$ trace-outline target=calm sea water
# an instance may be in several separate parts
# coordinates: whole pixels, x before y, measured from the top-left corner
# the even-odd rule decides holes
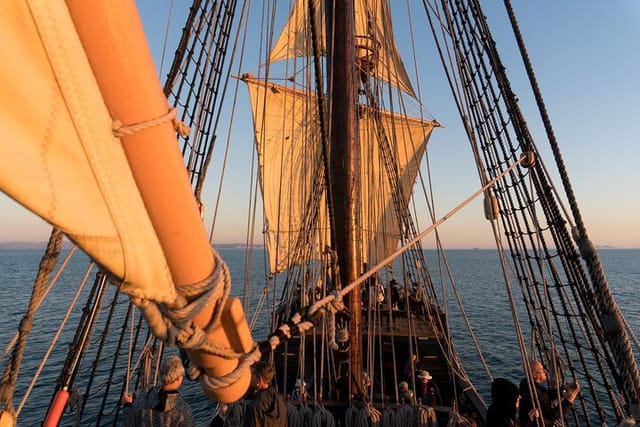
[[[523,375],[513,329],[505,326],[511,324],[511,316],[496,252],[491,250],[454,250],[447,253],[469,318],[494,377],[506,377],[516,381]],[[87,268],[87,257],[79,253],[74,256],[36,316],[34,322],[34,332],[29,336],[14,400],[14,406],[18,406],[62,319]],[[42,253],[40,249],[0,250],[0,352],[4,350],[15,333],[29,302],[33,282]],[[626,318],[636,333],[640,333],[640,306],[635,299],[640,285],[640,250],[605,249],[599,251],[613,294]],[[59,341],[20,415],[19,425],[39,425],[44,417],[82,309],[88,290],[88,286],[79,298],[77,307],[69,314],[68,326],[63,330]],[[473,347],[462,341],[456,344],[467,372],[488,401],[488,384],[482,381],[486,376]],[[219,252],[230,268],[234,295],[242,296],[245,277],[244,251],[238,249],[220,249]],[[199,385],[188,382],[183,387],[183,393],[192,405],[199,425],[206,425],[211,417],[214,405],[202,397]],[[457,310],[451,309],[449,318],[454,337],[463,335],[463,323]],[[264,269],[264,262],[257,256],[250,281],[254,283],[254,289],[261,290],[260,278]],[[263,338],[265,322],[258,322],[263,329],[254,333],[256,339]],[[119,388],[114,388],[114,395],[119,395]],[[453,301],[453,295],[448,295],[448,300]],[[89,283],[94,279],[91,273]]]

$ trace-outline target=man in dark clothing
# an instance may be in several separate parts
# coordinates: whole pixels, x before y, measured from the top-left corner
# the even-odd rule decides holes
[[[256,391],[251,401],[247,406],[244,418],[244,427],[286,427],[287,423],[287,406],[283,396],[279,393],[270,384],[274,376],[274,371],[272,366],[265,362],[259,361],[253,365],[256,381],[255,387]]]
[[[491,388],[492,402],[487,411],[486,425],[493,427],[517,427],[516,416],[518,401],[520,397],[518,388],[515,384],[508,380],[503,378],[497,378],[492,383]]]
[[[122,398],[124,409],[124,426],[151,426],[160,427],[176,426],[191,427],[194,423],[191,408],[181,397],[178,390],[182,383],[185,371],[180,358],[176,356],[170,356],[163,361],[160,370],[160,378],[162,383],[160,387],[151,389],[147,394],[143,393],[134,400],[130,394],[125,392]]]
[[[216,413],[214,417],[211,421],[209,425],[209,427],[223,427],[225,423],[227,416],[228,409],[228,405],[220,403],[218,406]]]
[[[546,388],[542,383],[547,380],[547,375],[546,371],[541,363],[537,361],[530,361],[530,368],[534,382],[533,386],[540,406],[540,410],[534,406],[534,400],[530,394],[528,382],[526,377],[520,382],[520,394],[522,398],[520,403],[519,414],[520,425],[524,427],[536,426],[536,417],[542,416],[543,426],[551,426],[562,425],[562,415],[566,415],[567,410],[569,410],[579,391],[577,384],[562,393],[559,399],[557,390]]]

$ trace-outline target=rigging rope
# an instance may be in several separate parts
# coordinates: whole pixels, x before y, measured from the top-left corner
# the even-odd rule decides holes
[[[30,383],[16,411],[16,419],[17,419],[39,377],[53,350],[67,322],[78,299],[86,284],[90,273],[93,268],[94,264],[90,263],[85,274],[72,299],[70,302],[66,312],[46,351],[43,356],[39,366],[34,374]]]
[[[247,354],[237,352],[228,346],[209,337],[208,332],[219,325],[223,308],[229,296],[230,288],[230,277],[228,268],[217,252],[213,250],[215,269],[208,278],[200,282],[178,288],[179,294],[184,301],[173,307],[160,306],[151,301],[132,298],[135,304],[139,306],[155,336],[171,345],[177,344],[184,349],[197,349],[219,357],[231,360],[239,360],[236,368],[228,374],[220,377],[212,377],[206,374],[197,366],[188,367],[194,379],[200,377],[201,385],[206,390],[213,391],[233,384],[246,375],[251,365],[260,358],[259,352],[254,351]],[[215,308],[208,325],[204,330],[197,326],[193,320],[203,308],[215,302]]]
[[[78,247],[74,245],[70,250],[63,261],[60,267],[54,276],[51,280],[45,291],[42,295],[42,298],[37,302],[35,311],[37,312],[42,303],[46,298],[49,294],[53,287],[57,282],[60,276],[71,259],[77,248]],[[0,358],[0,362],[2,362],[6,356],[13,348],[18,339],[20,332],[16,331],[14,335],[8,344]]]
[[[14,410],[12,400],[16,382],[26,343],[27,337],[32,328],[33,317],[46,291],[45,287],[51,273],[57,262],[61,249],[64,234],[61,230],[54,227],[51,232],[46,251],[41,260],[38,273],[34,285],[28,307],[26,312],[20,323],[19,332],[19,336],[11,358],[7,363],[2,378],[0,385],[0,412],[6,411],[13,416]]]
[[[180,136],[188,136],[191,128],[176,118],[177,112],[176,108],[171,108],[167,113],[161,116],[141,122],[127,125],[123,125],[120,120],[114,120],[112,126],[112,131],[115,137],[120,138],[124,136],[129,135],[154,127],[159,126],[167,122],[171,121],[176,131]]]
[[[635,360],[624,331],[624,322],[611,295],[593,246],[586,236],[559,152],[546,117],[545,124],[572,209],[576,226],[570,218],[564,218],[558,206],[568,215],[547,177],[548,173],[543,162],[530,163],[527,170],[517,170],[500,180],[490,193],[499,199],[501,225],[508,244],[515,275],[519,281],[530,323],[533,332],[532,345],[540,358],[550,366],[558,365],[569,369],[568,373],[560,372],[558,378],[584,378],[590,386],[592,406],[604,423],[608,414],[601,401],[607,394],[618,421],[624,416],[612,386],[614,380],[623,391],[633,413],[638,412],[632,383],[637,383]],[[496,49],[479,0],[461,1],[443,1],[441,8],[435,7],[442,26],[442,41],[455,52],[446,59],[438,41],[438,50],[471,145],[481,182],[485,181],[505,164],[510,163],[516,153],[537,151]],[[538,90],[510,4],[505,2],[534,91]],[[582,410],[580,424],[591,425],[591,413],[581,393]],[[592,279],[590,284],[579,257],[584,259]],[[546,116],[540,96],[536,93],[539,109]],[[433,36],[438,40],[435,27],[432,23]],[[553,242],[548,244],[544,235],[549,235]],[[565,223],[573,224],[570,233]],[[425,9],[431,20],[426,0]],[[598,385],[603,392],[594,390]]]
[[[527,156],[523,156],[511,165],[495,178],[473,194],[460,204],[410,241],[373,267],[354,281],[340,290],[335,290],[309,307],[305,307],[292,316],[290,320],[281,326],[266,340],[258,344],[255,351],[259,353],[251,357],[256,360],[260,358],[259,354],[267,354],[292,336],[313,328],[320,320],[325,310],[329,311],[330,318],[345,307],[342,301],[343,297],[387,265],[405,251],[436,228],[493,185],[503,176],[508,173],[525,160]],[[335,343],[334,335],[330,340]],[[335,318],[331,321],[335,326]]]

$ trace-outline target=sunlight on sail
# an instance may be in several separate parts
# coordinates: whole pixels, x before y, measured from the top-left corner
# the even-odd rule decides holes
[[[124,280],[122,290],[138,297],[155,299],[162,302],[174,301],[176,295],[165,258],[134,181],[121,145],[111,130],[112,120],[107,110],[65,4],[43,5],[35,1],[30,11],[23,2],[10,2],[2,10],[12,15],[12,19],[3,19],[2,35],[18,47],[0,65],[1,81],[16,83],[0,85],[0,98],[16,100],[11,104],[3,103],[0,116],[3,138],[0,147],[0,185],[3,191],[50,223],[61,229],[76,243],[113,274]]]
[[[360,66],[364,68],[374,64],[373,68],[367,69],[368,73],[401,89],[405,92],[415,97],[411,83],[397,49],[391,24],[391,16],[387,8],[386,1],[382,0],[371,1],[357,0],[355,4],[355,34]],[[311,38],[308,13],[309,8],[308,1],[298,1],[271,52],[268,63],[271,63],[289,58],[309,56],[311,50]],[[327,48],[325,44],[325,14],[321,11],[320,0],[314,0],[316,27],[322,30],[318,37],[319,48],[322,54],[326,54]]]

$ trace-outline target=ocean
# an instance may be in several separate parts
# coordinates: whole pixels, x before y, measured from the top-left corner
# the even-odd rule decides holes
[[[514,329],[508,327],[511,317],[508,300],[504,295],[504,286],[496,250],[452,250],[447,253],[466,312],[494,378],[505,377],[517,383],[523,374]],[[15,391],[13,404],[17,408],[53,337],[87,268],[87,258],[83,253],[76,253],[35,317],[33,331],[29,336]],[[3,368],[8,357],[4,351],[16,331],[29,303],[33,283],[43,251],[39,249],[0,249],[0,328],[0,345],[3,352]],[[55,349],[52,353],[19,416],[18,425],[40,425],[45,415],[77,324],[82,314],[83,305],[94,275],[90,273],[87,287],[80,296]],[[640,250],[612,249],[600,249],[599,253],[605,269],[611,290],[623,314],[636,333],[640,332],[640,305],[635,301],[640,284]],[[474,347],[464,342],[455,344],[467,373],[489,403],[488,380]],[[192,406],[198,425],[207,425],[213,414],[215,405],[204,398],[197,383],[187,382],[183,386],[183,394]],[[243,249],[234,248],[217,249],[230,268],[234,296],[244,293],[245,266]],[[457,335],[463,336],[465,327],[459,312],[452,308],[449,313],[450,327],[455,340]],[[261,292],[263,284],[259,283],[264,267],[263,258],[256,256],[250,280],[254,282],[255,292]],[[257,322],[263,329],[254,332],[254,338],[261,339],[267,331],[263,328],[266,322]],[[120,394],[121,384],[113,385],[114,399]],[[454,295],[447,295],[448,301],[454,301]],[[125,300],[112,303],[125,304]],[[99,345],[96,340],[90,345]],[[86,412],[93,410],[89,405]]]

